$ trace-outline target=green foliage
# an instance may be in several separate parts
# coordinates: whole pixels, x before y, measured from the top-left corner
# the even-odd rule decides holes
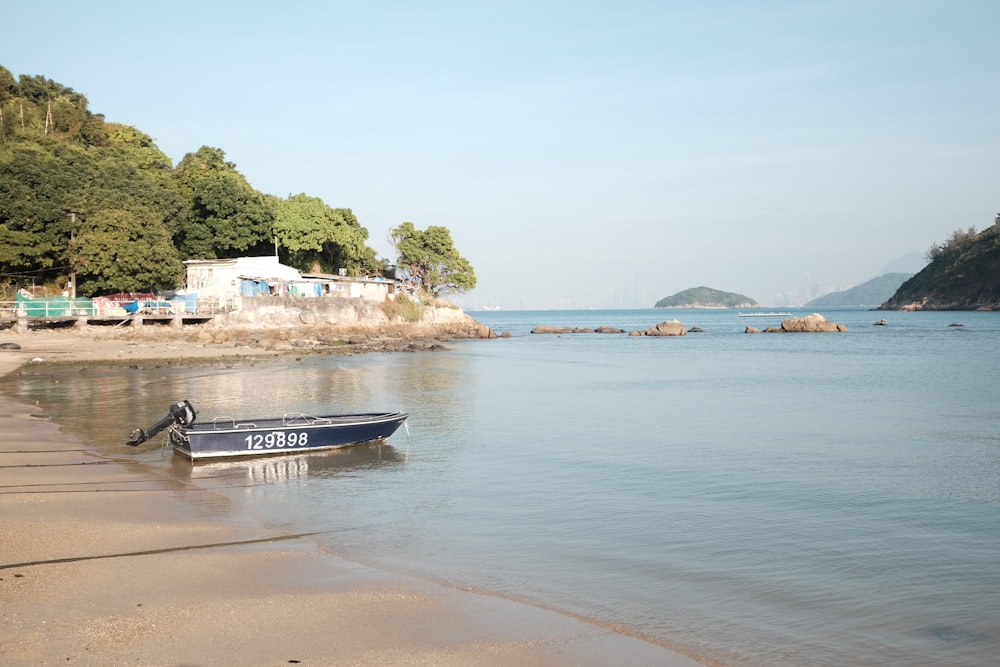
[[[745,295],[722,291],[702,286],[701,287],[691,288],[664,298],[656,302],[654,308],[741,308],[755,307],[759,305],[756,301]]]
[[[374,251],[365,244],[369,233],[361,226],[350,209],[332,209],[320,199],[302,193],[277,202],[274,231],[281,248],[288,253],[289,264],[304,271],[335,273],[341,268],[347,269],[347,273],[354,276],[371,274],[379,270]]]
[[[330,208],[319,199],[300,194],[283,201],[255,190],[219,148],[203,147],[184,156],[176,168],[148,135],[130,126],[105,122],[103,116],[89,112],[85,96],[42,76],[15,76],[0,65],[0,283],[63,284],[76,271],[79,295],[84,296],[108,292],[180,287],[185,259],[271,254],[276,236],[287,261],[302,269],[332,272],[345,267],[352,276],[379,273],[383,263],[366,244],[368,233],[349,208]]]
[[[973,227],[965,231],[957,228],[949,240],[935,247],[937,250],[926,267],[901,285],[892,297],[881,305],[880,309],[893,310],[898,309],[951,310],[1000,309],[1000,224],[996,224],[977,234]]]
[[[70,244],[71,264],[77,272],[78,292],[86,294],[145,291],[177,286],[185,270],[165,228],[159,220],[156,212],[141,208],[128,210],[116,209],[103,209],[88,217],[83,227]]]
[[[41,76],[21,75],[16,82],[9,70],[0,66],[0,143],[22,136],[56,136],[88,146],[104,145],[105,138],[102,132],[103,118],[92,114],[87,108],[87,98],[71,89]]]
[[[411,222],[405,222],[390,232],[390,239],[399,256],[397,263],[397,270],[402,278],[423,289],[436,297],[444,294],[472,289],[476,286],[476,278],[471,264],[456,251],[448,228],[441,226],[430,226],[424,231],[416,229]]]
[[[928,261],[932,261],[951,252],[960,251],[963,245],[967,244],[976,234],[976,230],[974,226],[964,230],[960,228],[954,230],[951,237],[944,242],[939,244],[933,244],[929,249],[925,257]]]
[[[236,257],[248,253],[251,249],[264,250],[270,245],[275,215],[274,209],[265,196],[252,188],[234,164],[225,161],[223,150],[215,148],[203,147],[196,152],[185,155],[176,170],[177,179],[189,206],[182,217],[174,239],[184,257],[203,259]]]

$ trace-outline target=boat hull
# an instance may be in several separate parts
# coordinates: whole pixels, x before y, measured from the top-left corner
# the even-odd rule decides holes
[[[169,428],[169,440],[175,451],[193,460],[269,456],[331,449],[387,439],[406,421],[408,414],[401,412],[332,415],[316,417],[300,415],[244,421],[226,419]]]

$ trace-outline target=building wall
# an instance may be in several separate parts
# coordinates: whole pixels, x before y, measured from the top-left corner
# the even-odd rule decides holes
[[[241,283],[244,278],[281,285],[276,291],[282,295],[292,293],[291,286],[295,287],[294,292],[305,296],[338,297],[363,300],[370,303],[381,304],[386,298],[395,299],[397,284],[391,281],[367,279],[354,279],[338,276],[308,275],[303,277],[297,269],[279,263],[277,257],[263,256],[213,260],[192,260],[185,263],[187,271],[187,291],[196,293],[199,299],[216,299],[225,302],[244,296]]]

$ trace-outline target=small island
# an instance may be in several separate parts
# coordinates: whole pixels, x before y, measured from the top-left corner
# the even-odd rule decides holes
[[[671,296],[665,297],[656,302],[653,308],[752,308],[761,306],[755,300],[741,294],[722,291],[703,286],[683,290]]]

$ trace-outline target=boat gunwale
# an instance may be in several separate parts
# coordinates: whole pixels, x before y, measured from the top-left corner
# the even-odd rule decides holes
[[[219,425],[217,419],[210,422],[197,422],[185,427],[177,426],[176,430],[183,434],[206,434],[247,433],[261,431],[292,430],[319,430],[357,425],[375,424],[399,420],[404,421],[409,417],[408,413],[397,411],[395,412],[363,413],[307,416],[312,422],[295,421],[291,422],[286,421],[289,417],[300,418],[304,415],[287,415],[283,417],[271,417],[250,421],[239,422],[233,421],[233,425],[229,425],[230,417],[220,418],[228,421],[225,425]]]

